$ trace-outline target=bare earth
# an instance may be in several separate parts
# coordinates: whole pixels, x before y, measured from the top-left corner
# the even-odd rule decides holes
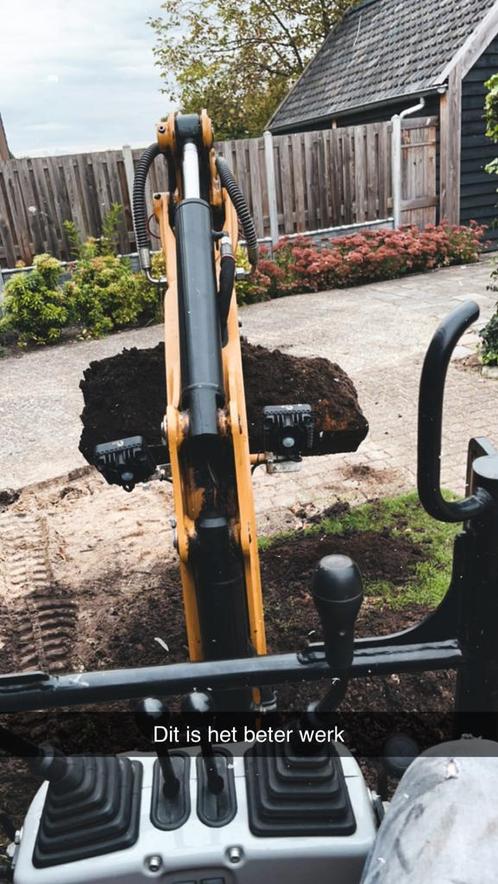
[[[0,629],[0,670],[42,665],[54,671],[83,664],[104,607],[111,618],[113,606],[122,607],[130,596],[156,587],[174,558],[171,543],[171,492],[168,485],[155,482],[137,488],[132,494],[107,486],[97,473],[86,467],[78,451],[80,398],[79,379],[89,361],[121,351],[124,346],[153,346],[161,337],[160,326],[116,335],[101,341],[55,347],[0,361],[0,417],[3,429],[0,450],[0,488],[19,488],[20,497],[0,514],[0,602],[5,630]],[[298,474],[274,478],[257,469],[254,483],[260,533],[301,526],[303,517],[343,499],[354,503],[415,488],[417,391],[423,353],[440,318],[468,296],[480,302],[483,325],[492,311],[494,299],[486,290],[490,268],[487,259],[480,264],[358,288],[288,298],[242,309],[243,332],[251,341],[298,355],[321,355],[339,363],[356,383],[361,407],[370,423],[370,434],[357,453],[309,459]],[[487,435],[498,444],[498,383],[453,364],[449,369],[442,480],[458,493],[463,490],[467,439],[472,435]],[[14,618],[26,641],[16,660],[9,657],[8,624]],[[476,334],[467,334],[456,357],[466,357],[476,348]],[[57,618],[49,609],[57,589]],[[136,645],[128,662],[138,663]]]

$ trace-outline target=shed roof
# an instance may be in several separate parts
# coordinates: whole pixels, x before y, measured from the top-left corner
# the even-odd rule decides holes
[[[273,116],[269,124],[271,131],[289,130],[375,104],[388,102],[429,91],[435,87],[445,68],[492,7],[496,6],[496,0],[364,0],[360,4],[348,11],[341,22],[330,32],[320,49]]]

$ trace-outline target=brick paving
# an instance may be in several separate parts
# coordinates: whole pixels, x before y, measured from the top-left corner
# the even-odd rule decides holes
[[[492,312],[495,299],[486,289],[491,268],[488,259],[477,265],[447,269],[423,275],[339,291],[303,295],[252,306],[242,309],[243,332],[251,341],[298,355],[320,355],[337,362],[349,373],[357,387],[360,403],[370,423],[370,433],[357,453],[307,459],[299,473],[269,477],[261,467],[254,473],[259,529],[296,524],[301,509],[320,508],[345,499],[352,502],[414,489],[416,472],[416,423],[418,384],[424,352],[440,318],[469,296],[481,306],[481,319],[465,337],[456,354],[459,358],[474,351],[477,343],[476,329],[482,326]],[[61,346],[0,361],[0,418],[2,426],[0,449],[0,487],[23,485],[60,476],[84,464],[77,450],[81,404],[78,382],[89,361],[118,352],[125,346],[152,346],[162,337],[158,326],[112,336],[104,340]],[[448,374],[442,475],[445,486],[459,492],[463,491],[467,440],[471,435],[487,435],[498,445],[498,382],[452,363]]]
[[[478,343],[477,331],[489,318],[495,303],[493,293],[486,290],[490,269],[487,261],[476,267],[452,268],[422,276],[339,292],[308,295],[254,307],[244,322],[244,331],[250,339],[300,355],[321,355],[338,362],[351,376],[357,388],[360,403],[370,425],[369,435],[356,453],[330,456],[306,461],[300,473],[275,479],[258,470],[255,477],[258,515],[263,525],[272,523],[272,507],[284,507],[292,514],[311,507],[322,508],[344,499],[353,503],[416,489],[416,460],[418,385],[425,350],[438,323],[447,313],[468,297],[477,301],[481,309],[480,319],[461,341],[448,372],[443,427],[442,484],[458,493],[464,492],[467,445],[470,436],[486,435],[498,446],[498,381],[483,378],[477,370],[463,369],[457,360],[474,352]]]

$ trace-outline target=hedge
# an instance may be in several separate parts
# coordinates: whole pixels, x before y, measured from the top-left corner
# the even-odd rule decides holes
[[[474,262],[479,259],[485,228],[472,221],[469,226],[429,225],[422,230],[415,226],[409,226],[399,229],[376,229],[328,240],[319,247],[304,236],[291,239],[283,239],[274,247],[272,256],[264,249],[257,269],[252,276],[241,281],[236,288],[240,303],[251,303],[298,293],[313,292],[397,278],[409,273],[426,271],[449,265]]]

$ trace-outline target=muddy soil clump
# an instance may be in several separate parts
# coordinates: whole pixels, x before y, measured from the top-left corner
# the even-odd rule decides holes
[[[356,450],[368,431],[368,424],[361,410],[354,385],[346,373],[337,365],[323,358],[297,357],[251,344],[242,340],[242,355],[251,452],[264,451],[263,428],[263,409],[264,405],[311,404],[314,413],[315,427],[312,455]],[[141,434],[150,446],[161,445],[160,430],[166,403],[164,344],[152,348],[123,350],[121,354],[91,363],[80,384],[85,403],[82,415],[83,429],[79,448],[85,458],[92,464],[95,444]]]

